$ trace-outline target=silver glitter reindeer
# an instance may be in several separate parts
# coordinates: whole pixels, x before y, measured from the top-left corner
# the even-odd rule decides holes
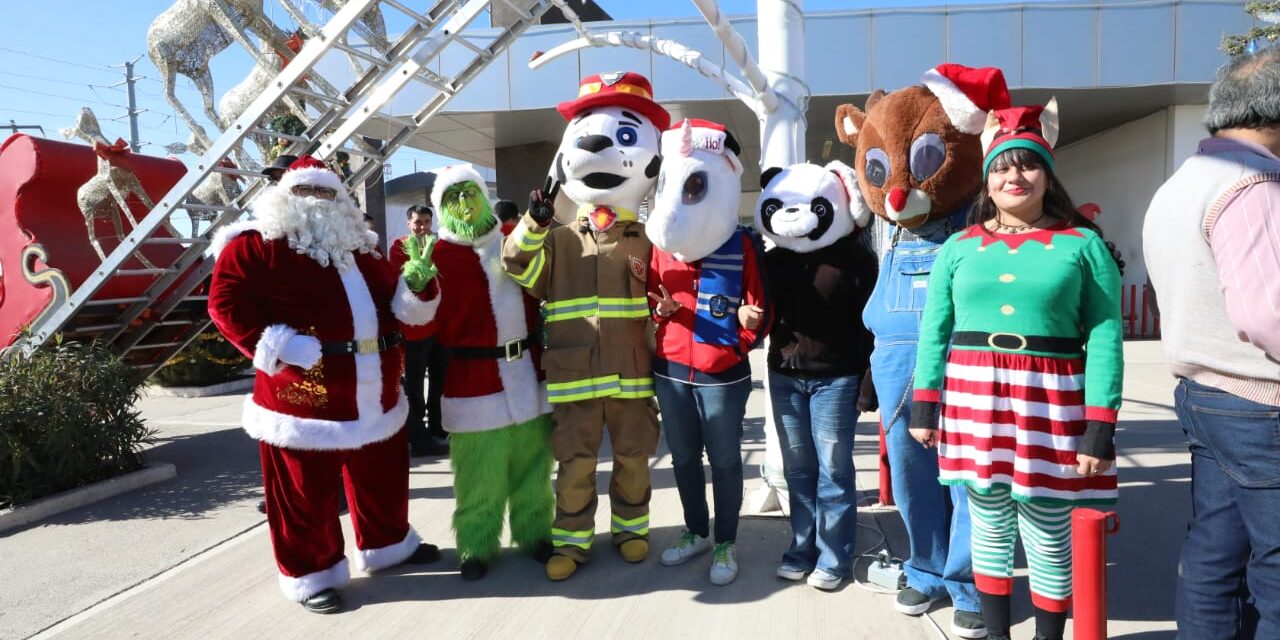
[[[96,220],[105,219],[112,224],[117,242],[125,237],[121,217],[121,211],[136,228],[138,223],[128,203],[128,196],[133,195],[150,210],[155,206],[131,168],[129,160],[130,150],[121,138],[112,144],[104,137],[94,111],[84,106],[74,127],[62,130],[63,136],[68,139],[77,137],[89,143],[97,156],[97,173],[77,190],[77,204],[85,218],[89,241],[101,259],[106,260],[106,253],[100,243],[95,227]],[[139,251],[135,256],[150,269],[155,267]]]

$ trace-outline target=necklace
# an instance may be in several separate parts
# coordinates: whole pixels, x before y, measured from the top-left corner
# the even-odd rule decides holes
[[[1031,229],[1035,228],[1038,223],[1045,218],[1046,214],[1042,212],[1036,219],[1024,224],[1018,225],[1009,225],[1002,223],[999,214],[995,220],[995,227],[994,231],[999,232],[1015,234]]]

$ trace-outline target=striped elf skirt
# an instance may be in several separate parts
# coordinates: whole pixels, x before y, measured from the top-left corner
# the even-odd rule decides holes
[[[944,390],[941,395],[942,415],[939,447],[941,483],[951,485],[964,484],[981,493],[990,492],[993,487],[1008,486],[1015,500],[1051,504],[1110,504],[1118,498],[1115,464],[1104,474],[1084,477],[1077,472],[1076,444],[1085,431],[1084,364],[1082,357],[1063,358],[951,348],[946,366]]]

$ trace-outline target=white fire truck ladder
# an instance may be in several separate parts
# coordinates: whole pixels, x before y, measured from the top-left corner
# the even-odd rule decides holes
[[[75,340],[104,342],[112,347],[131,365],[149,376],[209,326],[205,285],[214,265],[208,248],[216,230],[241,218],[252,200],[268,182],[256,172],[231,167],[234,149],[250,135],[266,135],[293,141],[286,154],[310,153],[325,160],[343,151],[359,163],[347,181],[348,185],[363,184],[390,156],[553,4],[548,0],[496,0],[514,10],[518,17],[492,37],[460,32],[491,4],[490,0],[435,0],[426,11],[418,12],[405,5],[411,0],[349,0],[302,49],[243,114],[213,142],[194,168],[183,176],[63,305],[31,328],[29,334],[13,346],[29,354],[60,334]],[[344,36],[367,10],[377,5],[404,13],[413,21],[409,29],[382,54],[348,46]],[[215,174],[228,174],[252,181],[230,206],[198,204],[190,199],[193,189]],[[333,83],[319,78],[315,64],[331,51],[340,51],[369,65],[343,93],[332,90]],[[293,137],[264,129],[266,115],[284,100],[303,101],[308,107],[306,132]],[[411,117],[393,116],[381,111],[402,88],[414,82],[427,86],[428,97]],[[137,297],[105,298],[96,295],[114,277],[152,277],[150,285]],[[165,230],[179,211],[212,218],[210,227],[195,237],[173,237]],[[374,116],[400,127],[379,148],[366,144],[354,133]],[[136,259],[141,247],[180,246],[183,253],[167,266],[148,268]],[[437,71],[442,51],[469,51],[471,61],[450,77]]]

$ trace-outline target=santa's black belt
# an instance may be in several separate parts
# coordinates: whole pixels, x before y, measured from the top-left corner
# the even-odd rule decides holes
[[[381,352],[400,344],[402,338],[399,333],[392,333],[373,339],[362,339],[364,340],[321,342],[321,354],[328,355],[369,354]]]
[[[517,338],[506,342],[503,346],[495,347],[448,347],[448,355],[453,358],[470,359],[503,359],[509,362],[523,358],[523,351],[528,350],[531,344],[527,339]]]
[[[959,331],[952,334],[952,344],[956,346],[988,347],[1001,351],[1019,352],[1026,351],[1067,354],[1080,354],[1083,350],[1082,341],[1078,338],[1073,338],[1038,336],[1029,336],[1016,333],[1002,332],[993,333],[970,331]]]

